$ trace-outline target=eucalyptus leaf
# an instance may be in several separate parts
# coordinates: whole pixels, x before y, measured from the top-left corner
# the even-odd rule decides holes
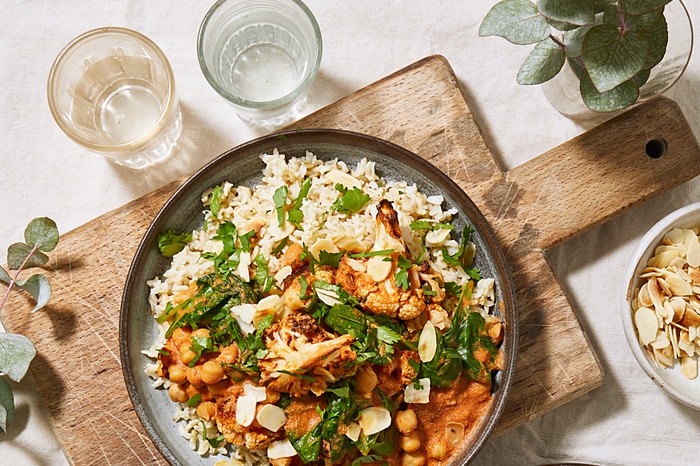
[[[647,14],[636,16],[625,16],[625,28],[628,30],[642,32],[648,32],[659,26],[656,22],[663,18],[664,7]]]
[[[582,98],[587,107],[596,112],[611,112],[625,108],[634,103],[639,98],[639,89],[633,79],[626,81],[612,89],[602,93],[597,90],[588,74],[583,73],[580,85],[580,90]]]
[[[580,63],[578,58],[573,58],[567,57],[567,60],[568,64],[571,68],[577,77],[580,79],[583,74],[585,70],[584,66]]]
[[[538,0],[537,5],[538,11],[545,16],[554,20],[579,25],[594,25],[596,9],[596,2],[593,0]]]
[[[13,381],[18,382],[23,378],[32,360],[36,354],[36,350],[31,340],[23,335],[0,332],[0,371],[4,372]]]
[[[564,33],[563,40],[567,56],[571,58],[576,58],[581,56],[582,52],[582,46],[583,40],[586,34],[593,26],[582,26],[575,29]]]
[[[620,32],[617,28],[607,25],[601,25],[592,27],[583,40],[582,57],[585,63],[592,82],[599,92],[610,91],[622,83],[629,80],[643,68],[649,53],[649,43],[645,35],[637,32]]]
[[[641,15],[649,13],[669,3],[672,0],[626,0],[623,4],[623,8],[626,13],[630,15]]]
[[[30,293],[36,302],[36,306],[31,312],[33,313],[43,308],[47,303],[51,296],[51,285],[44,275],[36,274],[25,280],[16,282],[17,286]]]
[[[651,71],[650,69],[646,69],[641,71],[636,75],[632,78],[637,86],[637,87],[641,88],[648,80],[650,76]]]
[[[47,217],[40,217],[32,220],[25,229],[24,235],[26,243],[31,246],[37,246],[41,251],[48,252],[53,250],[57,245],[59,238],[59,233],[56,225],[54,221]]]
[[[7,428],[8,420],[8,413],[6,408],[4,405],[0,404],[0,427],[2,430],[6,432]]]
[[[0,377],[0,409],[0,428],[6,432],[7,431],[7,427],[12,421],[15,409],[14,398],[11,386],[4,377]],[[4,413],[2,413],[2,409],[5,409]]]
[[[532,44],[540,42],[549,36],[551,29],[544,16],[539,14],[535,5],[528,0],[503,0],[492,7],[481,24],[478,34],[483,37],[493,35],[502,37],[514,44],[523,45]]]
[[[517,74],[517,82],[522,85],[540,84],[553,78],[561,69],[565,62],[565,55],[563,47],[551,40],[546,40],[537,44],[528,56]]]
[[[650,45],[648,55],[645,64],[643,65],[643,69],[650,69],[657,65],[663,58],[666,52],[668,41],[668,27],[665,17],[662,15],[658,20],[655,26],[650,31],[646,33],[646,36]]]
[[[554,28],[560,31],[569,31],[578,28],[579,26],[577,25],[565,22],[559,21],[554,20],[550,18],[547,18],[547,22]]]
[[[15,243],[9,246],[7,255],[8,267],[12,270],[17,270],[21,267],[28,255],[32,254],[27,261],[25,268],[37,267],[45,265],[49,259],[45,254],[38,250],[36,250],[32,253],[33,248],[27,244],[21,243]]]
[[[0,265],[0,281],[8,285],[10,284],[12,280],[10,276],[6,270],[2,267]]]

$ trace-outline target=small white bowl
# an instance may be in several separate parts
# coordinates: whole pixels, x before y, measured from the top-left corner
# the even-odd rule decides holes
[[[625,279],[627,288],[622,300],[621,311],[623,326],[628,343],[637,361],[648,376],[671,396],[680,402],[696,409],[700,409],[700,376],[694,380],[687,380],[681,372],[679,360],[672,368],[658,367],[648,354],[639,341],[633,319],[631,303],[635,289],[641,286],[642,279],[638,277],[666,233],[674,228],[688,228],[700,226],[700,202],[683,207],[673,212],[665,217],[653,226],[644,236],[635,250],[630,260]]]

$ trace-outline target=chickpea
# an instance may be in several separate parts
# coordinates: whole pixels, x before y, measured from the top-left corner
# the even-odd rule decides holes
[[[190,363],[197,355],[194,351],[191,350],[191,343],[187,342],[181,345],[179,349],[180,357],[181,361],[186,365]]]
[[[208,385],[214,384],[222,380],[224,376],[224,371],[222,367],[218,362],[214,361],[207,361],[202,365],[201,372],[201,377],[202,381]]]
[[[184,328],[179,328],[175,329],[172,335],[173,340],[178,341],[184,340],[190,337],[191,331],[188,327],[182,327]]]
[[[206,384],[202,379],[201,366],[195,366],[186,370],[188,383],[189,382],[193,387],[198,388],[202,387]]]
[[[266,402],[271,404],[275,404],[280,398],[280,392],[275,391],[273,390],[267,389],[266,392]]]
[[[402,457],[402,466],[422,466],[425,464],[426,460],[425,456],[421,453],[404,453]]]
[[[404,411],[398,411],[395,418],[394,422],[396,427],[402,434],[407,435],[416,429],[418,425],[417,417],[415,411],[408,409]]]
[[[187,380],[186,375],[186,370],[182,367],[178,365],[173,364],[169,366],[168,371],[170,381],[174,383],[181,384]]]
[[[182,403],[187,402],[188,398],[184,385],[176,383],[171,383],[171,384],[168,390],[168,394],[170,398],[173,402],[178,402]]]
[[[417,451],[421,448],[421,443],[420,438],[417,431],[414,430],[407,435],[401,435],[399,439],[399,444],[402,449],[403,450],[408,453],[412,453]]]
[[[198,337],[209,338],[210,336],[210,332],[208,329],[204,328],[200,328],[192,332],[191,336],[194,337]]]
[[[367,368],[358,372],[355,376],[355,381],[357,385],[357,389],[362,393],[371,393],[377,385],[378,380],[377,376],[373,370],[369,366]]]
[[[444,459],[447,455],[448,451],[446,441],[442,439],[440,439],[429,446],[428,451],[428,456],[434,459],[440,460]]]
[[[224,395],[226,391],[231,385],[229,380],[222,380],[214,384],[207,385],[207,388],[210,393],[217,396]]]
[[[216,411],[216,405],[210,401],[200,402],[196,409],[197,415],[203,419],[209,420],[215,417]]]

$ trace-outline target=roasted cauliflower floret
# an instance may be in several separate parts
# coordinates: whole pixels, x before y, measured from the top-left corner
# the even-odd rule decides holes
[[[302,284],[301,283],[301,277],[303,277],[307,284],[307,294],[311,295],[312,291],[312,286],[315,281],[320,280],[331,284],[335,284],[335,272],[333,268],[326,266],[316,268],[315,273],[312,274],[308,267],[303,267],[285,281],[285,290],[283,294],[284,303],[290,309],[294,311],[302,310],[307,308],[311,302],[310,298],[306,300],[301,299]]]
[[[357,358],[350,346],[354,339],[351,335],[345,335],[337,337],[319,327],[315,320],[310,316],[302,313],[293,313],[266,329],[263,335],[263,341],[268,350],[267,355],[257,363],[261,371],[260,384],[276,391],[289,393],[293,396],[300,396],[312,391],[317,396],[324,392],[328,384],[352,373],[354,369],[348,364]]]
[[[364,267],[358,267],[356,260],[343,256],[338,268],[335,278],[336,283],[360,301],[362,308],[375,314],[385,314],[390,317],[405,320],[413,319],[425,311],[426,307],[417,267],[413,265],[403,269],[407,275],[408,288],[404,289],[396,283],[396,274],[400,271],[399,258],[410,259],[410,253],[403,243],[397,214],[389,201],[383,200],[379,203],[376,223],[377,229],[375,244],[371,250],[376,251],[393,250],[389,256],[375,256],[359,261]]]

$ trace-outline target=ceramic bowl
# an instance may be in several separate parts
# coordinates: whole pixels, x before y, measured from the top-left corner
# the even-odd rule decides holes
[[[403,180],[415,184],[427,195],[443,195],[446,206],[458,209],[454,222],[457,232],[469,221],[478,232],[471,237],[477,248],[475,263],[485,277],[493,277],[496,281],[496,299],[504,305],[495,307],[507,324],[503,343],[504,369],[496,374],[493,401],[455,459],[454,464],[464,464],[474,456],[493,430],[504,407],[513,374],[516,350],[518,321],[515,313],[514,292],[505,259],[487,222],[467,195],[449,178],[425,160],[398,146],[369,136],[337,130],[312,130],[308,131],[292,131],[270,135],[239,146],[222,155],[200,170],[182,185],[165,204],[148,229],[137,250],[127,278],[120,314],[120,349],[123,371],[128,391],[137,414],[149,436],[166,459],[173,465],[213,465],[219,457],[203,458],[191,450],[189,443],[179,432],[177,423],[172,419],[176,406],[169,400],[166,390],[151,388],[152,381],[144,372],[145,365],[151,361],[140,352],[149,347],[157,336],[157,329],[148,304],[149,290],[145,282],[168,269],[171,263],[158,252],[157,235],[169,227],[179,231],[191,231],[203,224],[201,192],[226,180],[236,185],[254,186],[260,182],[264,165],[259,156],[276,148],[287,156],[303,156],[307,150],[324,160],[339,158],[352,167],[363,157],[375,161],[377,174],[389,180]]]
[[[643,284],[643,280],[639,276],[666,233],[674,228],[687,228],[700,226],[700,203],[694,203],[673,212],[665,217],[653,226],[644,236],[635,250],[629,263],[625,280],[627,285],[621,306],[621,315],[626,338],[634,356],[646,374],[659,386],[673,398],[693,408],[700,409],[700,376],[694,380],[687,380],[681,372],[679,361],[671,368],[660,367],[653,360],[640,343],[634,322],[631,304],[635,291]]]

